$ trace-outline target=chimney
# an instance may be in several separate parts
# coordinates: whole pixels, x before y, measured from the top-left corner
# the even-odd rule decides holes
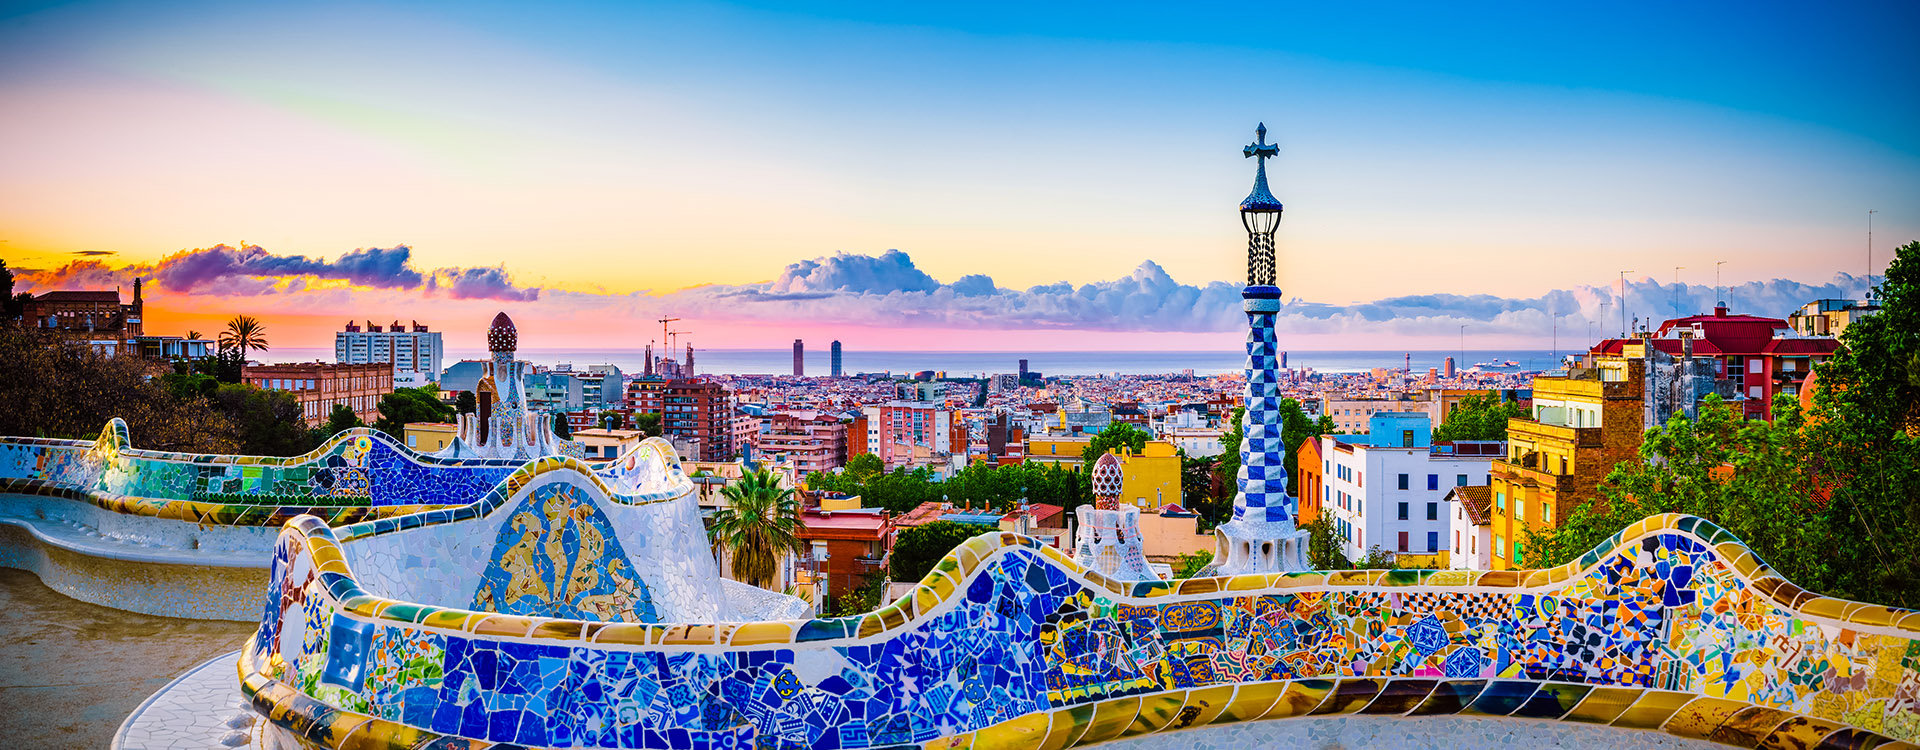
[[[144,280],[140,277],[136,277],[133,282],[133,290],[132,305],[137,315],[143,303],[142,290]]]
[[[1723,318],[1728,316],[1729,310],[1723,303],[1715,307],[1714,310],[1715,317]]]

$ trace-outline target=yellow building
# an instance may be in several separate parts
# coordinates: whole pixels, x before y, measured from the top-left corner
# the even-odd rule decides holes
[[[1562,519],[1581,504],[1602,499],[1597,487],[1617,462],[1635,457],[1643,434],[1642,396],[1644,360],[1603,356],[1596,367],[1572,369],[1566,376],[1541,376],[1534,378],[1531,418],[1509,420],[1507,455],[1491,464],[1492,505],[1489,511],[1493,541],[1491,564],[1494,569],[1539,567],[1539,561],[1529,559],[1525,547],[1528,530],[1555,529]]]
[[[420,453],[435,453],[446,447],[456,437],[457,425],[450,423],[408,423],[403,426],[403,440],[406,446]]]
[[[1083,469],[1082,454],[1091,442],[1091,437],[1029,437],[1026,442],[1024,462],[1029,463],[1050,465],[1078,472]]]
[[[1182,503],[1181,484],[1181,460],[1172,444],[1164,441],[1147,441],[1138,455],[1127,448],[1116,452],[1121,461],[1123,481],[1120,502],[1134,505],[1144,511],[1154,511],[1168,504]]]

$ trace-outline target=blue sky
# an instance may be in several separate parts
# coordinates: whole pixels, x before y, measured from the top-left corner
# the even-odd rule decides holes
[[[0,99],[19,115],[0,123],[0,251],[16,266],[56,268],[77,252],[114,252],[106,267],[149,265],[180,251],[251,242],[279,255],[336,258],[353,249],[407,246],[420,270],[500,268],[520,286],[586,295],[662,295],[691,286],[769,283],[794,262],[899,249],[941,284],[979,273],[1010,289],[1123,280],[1148,260],[1186,286],[1233,280],[1243,265],[1236,205],[1251,173],[1237,151],[1264,120],[1282,147],[1273,186],[1290,211],[1280,233],[1281,283],[1291,297],[1334,306],[1437,293],[1543,300],[1549,291],[1606,286],[1619,272],[1709,286],[1719,260],[1728,284],[1789,280],[1820,286],[1865,270],[1865,210],[1878,208],[1879,265],[1896,242],[1920,237],[1920,68],[1912,44],[1920,3],[1179,5],[809,4],[338,4],[316,5],[77,3],[12,7],[0,20]],[[306,284],[260,303],[291,324],[340,300],[300,297],[327,284]],[[580,323],[552,294],[528,318]],[[214,301],[180,297],[178,308],[212,315]]]

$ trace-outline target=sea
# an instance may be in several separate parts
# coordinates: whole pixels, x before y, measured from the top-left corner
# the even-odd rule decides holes
[[[1246,355],[1234,350],[1180,351],[867,351],[848,349],[843,351],[844,374],[943,372],[954,378],[1018,372],[1020,359],[1026,359],[1030,371],[1059,376],[1180,374],[1209,375],[1243,371]],[[1500,373],[1551,369],[1558,358],[1549,350],[1361,351],[1329,351],[1289,350],[1286,366],[1330,373],[1356,372],[1405,366],[1410,355],[1412,372],[1423,373],[1429,368],[1442,368],[1446,357],[1454,357],[1460,371],[1481,363],[1492,363],[1482,369]],[[696,372],[706,374],[792,374],[792,349],[696,349]],[[635,349],[521,349],[518,358],[540,365],[570,364],[579,369],[598,364],[611,364],[630,374],[644,371],[644,350]],[[256,362],[333,361],[333,348],[279,348],[255,355]],[[817,376],[829,375],[829,352],[811,349],[806,351],[806,374]],[[443,363],[485,359],[488,353],[482,350],[448,349]],[[1560,351],[1560,355],[1577,354],[1577,350]]]

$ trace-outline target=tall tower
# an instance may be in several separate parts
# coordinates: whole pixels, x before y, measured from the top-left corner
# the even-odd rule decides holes
[[[1278,146],[1265,143],[1266,129],[1262,123],[1256,130],[1256,142],[1243,148],[1244,157],[1258,159],[1253,189],[1239,207],[1248,238],[1247,282],[1243,292],[1243,309],[1249,321],[1240,466],[1236,478],[1238,488],[1231,520],[1216,529],[1218,571],[1223,574],[1266,573],[1309,569],[1306,561],[1307,533],[1296,528],[1287,497],[1278,376],[1278,351],[1274,320],[1281,305],[1281,291],[1276,285],[1274,237],[1284,207],[1269,190],[1264,161],[1277,155]]]
[[[804,347],[802,339],[795,339],[793,345],[793,376],[798,377],[804,377]]]
[[[833,340],[830,346],[830,376],[837,378],[843,376],[842,350],[841,341]]]

